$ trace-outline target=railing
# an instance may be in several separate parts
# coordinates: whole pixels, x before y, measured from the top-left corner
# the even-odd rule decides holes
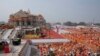
[[[29,45],[29,43],[27,41],[26,43],[18,55],[19,56],[25,56],[27,52]]]
[[[0,39],[2,39],[2,37],[6,34],[7,30],[2,30],[1,34]]]
[[[13,30],[13,33],[12,31],[10,38],[11,36],[11,39],[15,38],[18,31],[19,30]]]

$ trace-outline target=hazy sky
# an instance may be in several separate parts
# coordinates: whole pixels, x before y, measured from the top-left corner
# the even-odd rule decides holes
[[[77,22],[82,21],[89,22],[93,22],[93,18],[94,20],[94,22],[100,22],[100,0],[0,0],[0,21],[8,21],[9,17],[9,15],[18,11],[21,9],[22,9],[26,11],[29,9],[30,9],[31,13],[34,14],[42,14],[44,17],[48,22],[58,22],[56,21],[61,22],[70,21]]]

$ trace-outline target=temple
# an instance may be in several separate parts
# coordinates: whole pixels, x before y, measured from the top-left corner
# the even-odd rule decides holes
[[[19,10],[21,11],[19,11],[15,13],[10,15],[9,23],[10,25],[19,26],[34,26],[32,27],[42,26],[46,24],[46,22],[43,16],[39,14],[40,15],[35,15],[31,14],[29,10],[27,11]]]

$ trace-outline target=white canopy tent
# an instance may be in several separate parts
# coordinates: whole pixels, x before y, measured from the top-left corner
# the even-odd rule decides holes
[[[33,43],[61,43],[66,42],[70,42],[70,40],[66,39],[35,39],[30,41]]]

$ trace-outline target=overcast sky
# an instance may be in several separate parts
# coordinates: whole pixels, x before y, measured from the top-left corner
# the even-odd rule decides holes
[[[50,22],[58,22],[56,21],[61,22],[69,21],[78,22],[82,21],[89,22],[93,22],[93,18],[94,20],[94,22],[100,22],[100,0],[0,0],[0,21],[5,21],[7,22],[9,18],[9,15],[18,11],[21,9],[22,9],[26,11],[29,9],[30,9],[31,13],[34,14],[42,14],[47,21]]]

